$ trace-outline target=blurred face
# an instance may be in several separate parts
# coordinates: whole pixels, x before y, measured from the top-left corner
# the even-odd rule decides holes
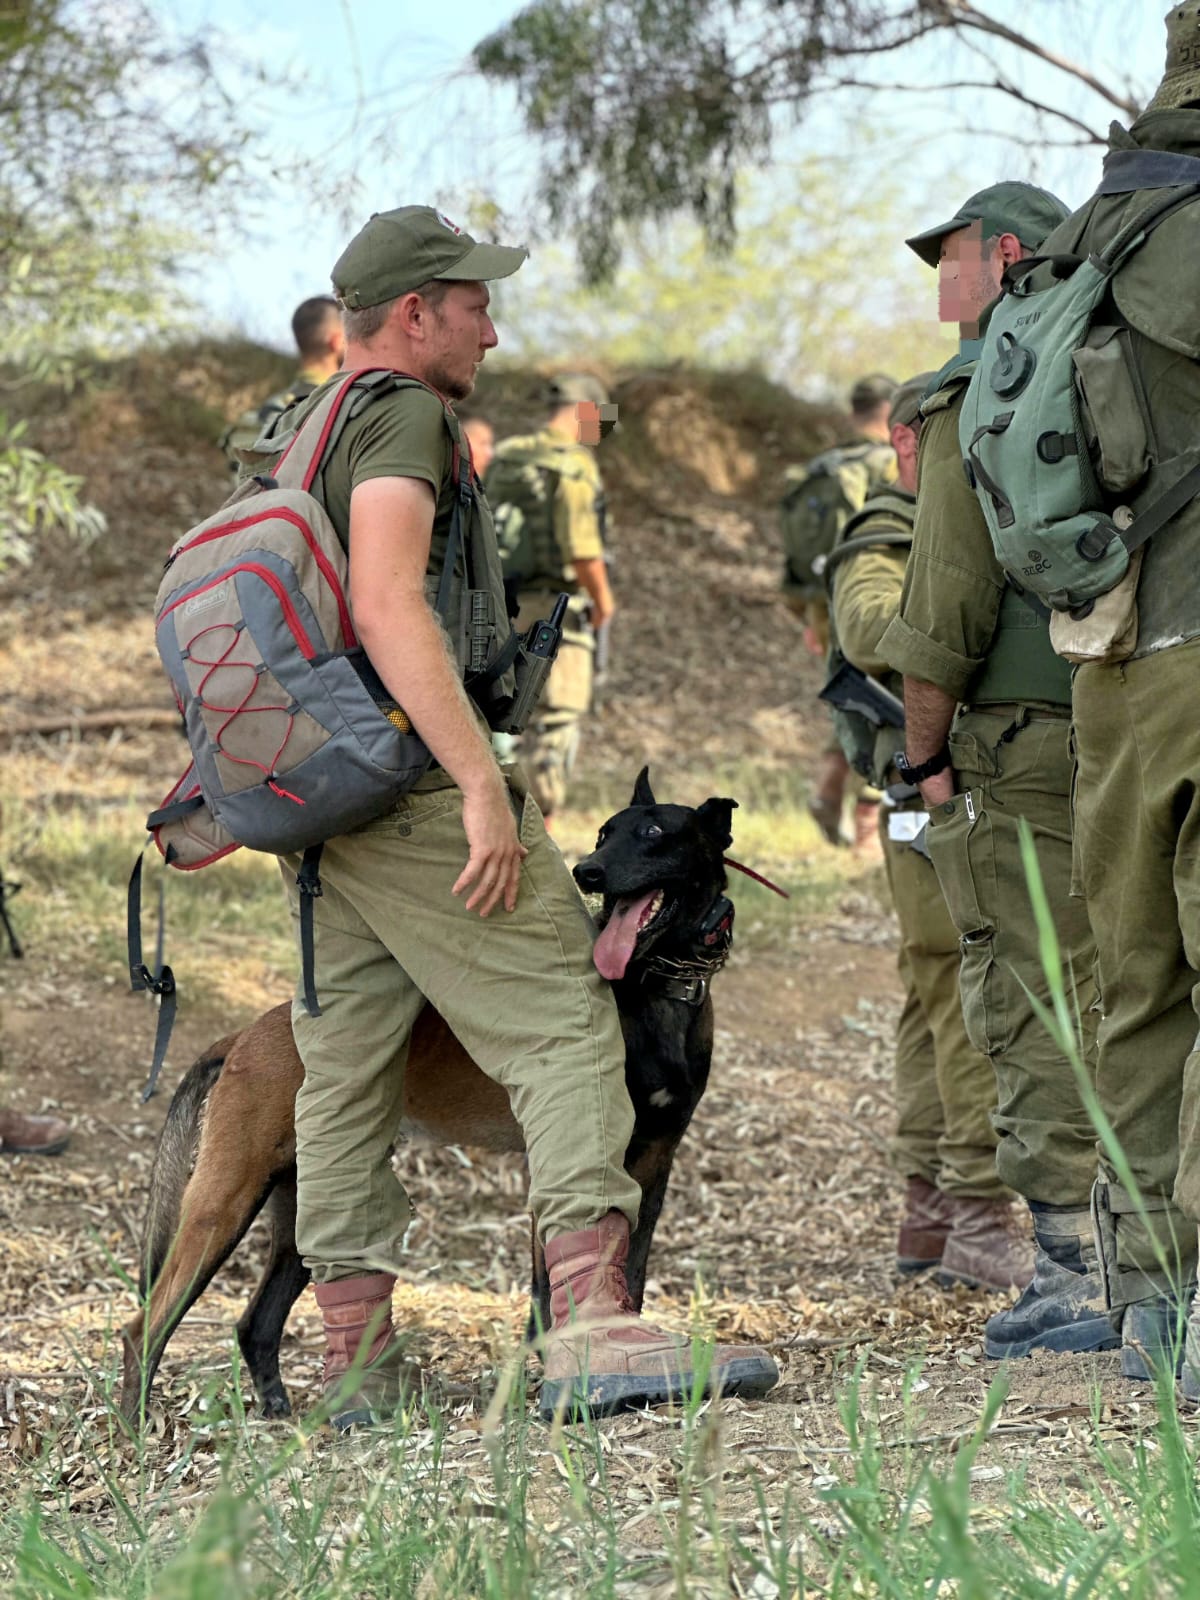
[[[577,438],[580,443],[592,446],[598,445],[601,438],[601,421],[599,404],[588,401],[576,403],[575,410]]]
[[[423,371],[420,375],[451,399],[464,399],[473,391],[478,369],[487,351],[498,344],[498,337],[488,312],[490,295],[486,284],[479,282],[453,283],[437,309],[426,306],[426,317],[422,319],[424,332]]]
[[[477,475],[481,478],[485,475],[494,455],[494,431],[490,423],[482,418],[470,418],[462,424],[462,431],[470,442],[473,463]]]
[[[1024,249],[1014,235],[1008,233],[984,242],[982,235],[982,222],[977,221],[950,234],[942,240],[938,274],[939,318],[941,322],[958,323],[965,337],[977,337],[979,319],[983,311],[1000,294],[1000,280],[1005,266],[1021,257]]]

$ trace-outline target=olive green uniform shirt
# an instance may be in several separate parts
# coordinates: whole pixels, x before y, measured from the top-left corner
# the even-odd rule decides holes
[[[548,427],[542,436],[564,456],[564,469],[560,477],[554,508],[555,533],[566,562],[601,558],[604,553],[602,516],[603,488],[595,455],[589,447],[576,441],[570,433]]]
[[[833,573],[832,616],[837,643],[846,659],[865,673],[889,684],[893,674],[879,648],[883,634],[899,610],[909,550],[899,545],[877,545],[848,558]],[[869,537],[873,531],[895,532],[896,515],[883,513],[877,518],[867,517],[855,526],[854,539]],[[889,492],[896,498],[910,498],[894,486]]]
[[[964,474],[958,435],[959,415],[966,383],[960,384],[949,403],[929,416],[921,430],[918,457],[918,492],[913,546],[907,563],[900,608],[879,643],[880,654],[897,672],[931,683],[960,702],[967,699],[971,682],[982,667],[996,631],[1006,580],[996,559],[985,520]]]

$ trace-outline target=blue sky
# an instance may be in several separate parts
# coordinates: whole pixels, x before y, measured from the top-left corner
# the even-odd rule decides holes
[[[235,39],[243,55],[304,77],[301,88],[255,94],[247,104],[278,150],[312,160],[311,181],[244,195],[251,241],[200,267],[189,287],[215,328],[233,328],[286,349],[291,309],[304,296],[328,291],[328,272],[346,239],[372,210],[421,200],[461,216],[473,193],[486,191],[518,218],[535,168],[535,150],[523,133],[511,98],[461,73],[471,46],[519,8],[502,0],[456,0],[441,7],[372,0],[258,0],[252,9],[234,0],[177,0],[173,13],[192,30],[216,27]],[[936,102],[920,97],[843,92],[788,134],[777,150],[783,158],[853,148],[865,122],[872,128],[872,162],[885,150],[890,177],[912,208],[915,228],[951,215],[964,195],[1001,176],[1039,181],[1076,205],[1091,191],[1098,169],[1098,152],[1049,150],[1016,109],[1005,114],[1019,141],[996,139],[997,101],[967,90]],[[1162,0],[1038,0],[1037,7],[988,9],[1038,31],[1043,43],[1074,57],[1107,78],[1150,89],[1159,77],[1163,55]],[[1058,76],[1021,58],[1020,84],[1031,93],[1063,94]],[[390,138],[382,149],[371,137],[384,110],[392,114]],[[944,71],[948,62],[929,56],[926,71]],[[1091,121],[1107,120],[1092,104]]]

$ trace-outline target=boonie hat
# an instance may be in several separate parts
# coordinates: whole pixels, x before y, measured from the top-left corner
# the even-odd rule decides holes
[[[912,426],[918,416],[921,402],[924,392],[934,373],[929,371],[917,375],[907,380],[898,387],[892,399],[888,422],[889,428],[897,425]]]
[[[1146,107],[1146,111],[1178,108],[1194,102],[1200,103],[1200,4],[1192,0],[1171,10],[1165,18],[1167,33],[1166,65],[1162,81]]]
[[[414,205],[372,215],[339,256],[331,275],[334,292],[344,309],[358,310],[392,300],[431,280],[488,281],[512,275],[529,256],[526,248],[478,242],[444,214],[431,207]]]
[[[978,192],[966,200],[952,219],[907,239],[906,243],[928,266],[938,267],[942,241],[948,235],[981,220],[984,239],[1004,233],[1013,233],[1027,249],[1037,249],[1049,233],[1070,214],[1068,208],[1047,190],[1019,181],[1002,181]]]

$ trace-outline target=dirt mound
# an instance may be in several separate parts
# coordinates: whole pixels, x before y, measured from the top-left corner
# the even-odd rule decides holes
[[[778,601],[779,546],[775,510],[785,466],[836,439],[841,418],[808,405],[758,375],[669,369],[607,374],[622,410],[622,427],[601,453],[613,529],[614,578],[620,609],[614,628],[610,687],[585,743],[583,769],[628,772],[646,758],[667,769],[705,747],[717,769],[753,756],[784,764],[824,729],[811,704],[816,670],[800,648],[799,631]],[[98,385],[64,403],[44,395],[25,402],[31,441],[84,477],[87,495],[107,514],[110,532],[84,557],[50,538],[34,568],[9,575],[6,585],[5,678],[16,691],[9,706],[13,717],[106,710],[116,701],[169,702],[154,657],[149,618],[162,557],[179,531],[216,508],[229,480],[216,442],[230,417],[286,380],[293,368],[286,358],[247,342],[200,341],[137,355],[99,370]],[[544,378],[527,368],[485,367],[473,405],[491,418],[500,438],[539,422]],[[80,660],[71,704],[63,706],[61,678],[39,671],[39,661],[57,659],[66,632]]]

